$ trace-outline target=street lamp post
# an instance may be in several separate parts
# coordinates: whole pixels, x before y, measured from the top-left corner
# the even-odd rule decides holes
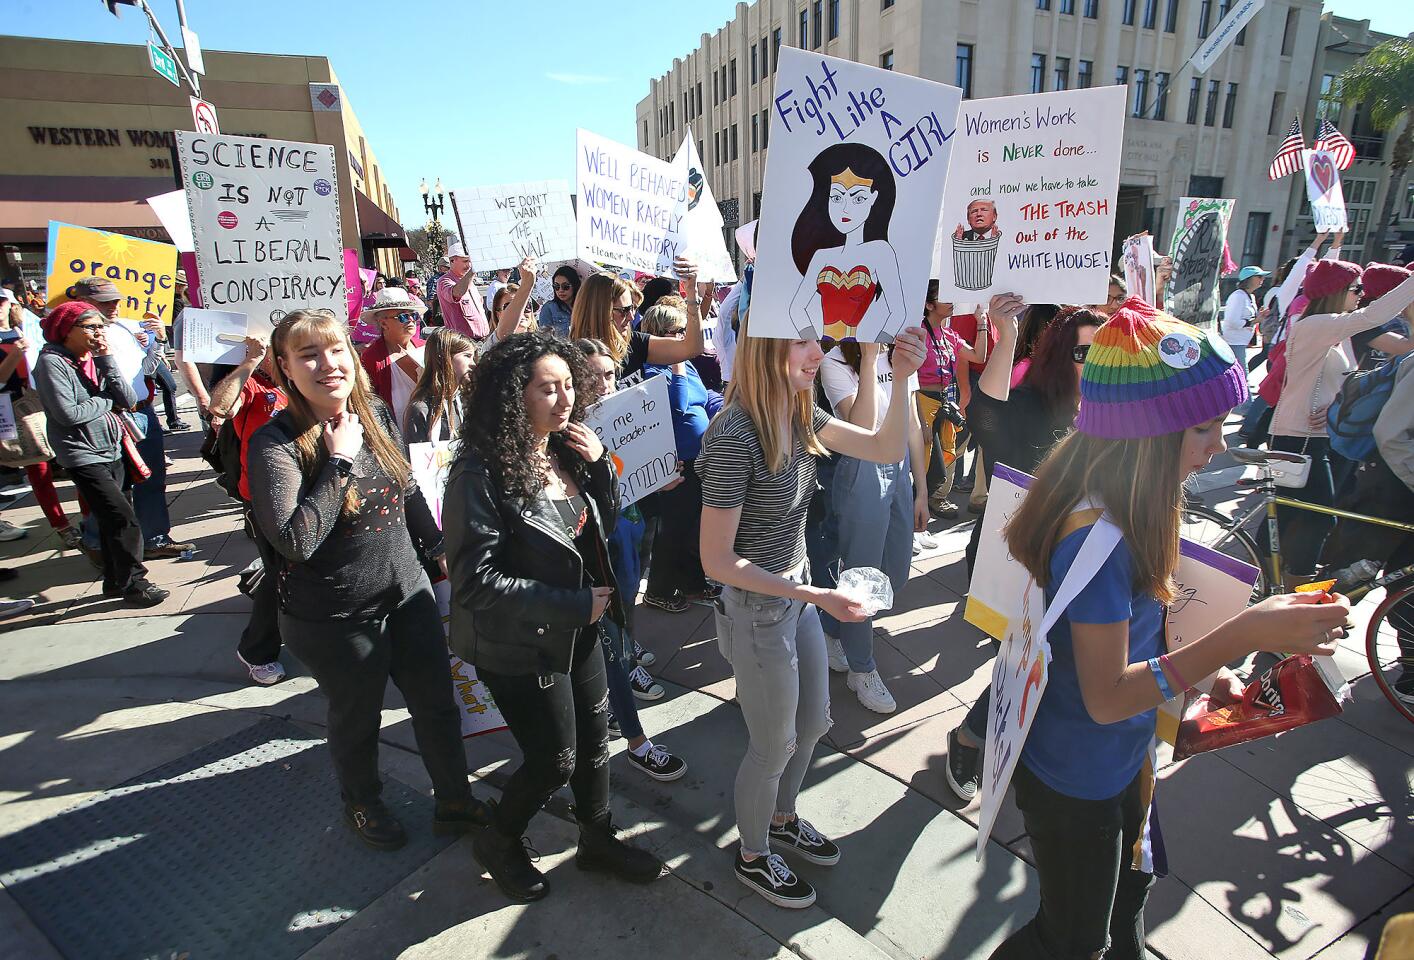
[[[434,223],[440,224],[439,217],[444,208],[444,188],[439,177],[434,186],[430,190],[424,178],[420,184],[420,191],[425,211],[431,218]]]

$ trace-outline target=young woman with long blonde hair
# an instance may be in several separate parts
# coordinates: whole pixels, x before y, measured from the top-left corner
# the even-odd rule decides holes
[[[724,585],[715,610],[718,643],[735,674],[738,695],[750,741],[735,782],[735,808],[742,844],[734,865],[738,879],[776,906],[806,908],[815,901],[815,890],[770,849],[773,844],[815,864],[838,863],[839,849],[795,813],[796,798],[816,744],[830,726],[827,657],[817,606],[844,623],[865,620],[867,610],[841,591],[810,586],[806,568],[805,519],[815,485],[815,457],[831,451],[879,463],[903,460],[912,408],[906,390],[893,393],[884,419],[872,430],[833,418],[814,403],[814,380],[824,354],[816,340],[779,340],[747,336],[740,342],[726,404],[706,432],[696,467],[702,482],[701,557],[705,573]],[[908,379],[924,361],[923,331],[914,326],[897,334],[892,362],[893,376]]]
[[[692,293],[691,299],[686,299],[687,327],[682,339],[654,336],[632,328],[636,313],[643,300],[642,292],[632,283],[607,272],[593,274],[585,280],[574,301],[571,323],[571,339],[598,339],[607,345],[618,366],[618,379],[624,380],[640,372],[649,363],[666,366],[689,360],[702,354],[704,349],[699,302],[696,291],[696,264],[679,257],[674,265],[678,278]]]
[[[487,808],[471,794],[440,616],[422,561],[445,566],[442,535],[411,475],[391,412],[372,392],[344,324],[330,312],[298,310],[286,317],[274,331],[271,344],[279,380],[289,405],[252,437],[248,457],[253,510],[261,531],[281,557],[280,566],[265,573],[277,578],[281,636],[315,677],[328,700],[328,739],[340,785],[346,820],[365,843],[380,849],[396,849],[406,844],[406,832],[382,802],[377,761],[381,708],[389,677],[398,685],[411,714],[414,736],[436,793],[435,831],[462,834],[489,822]]]

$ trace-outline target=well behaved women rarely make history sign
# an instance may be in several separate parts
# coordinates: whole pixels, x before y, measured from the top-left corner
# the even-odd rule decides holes
[[[932,268],[931,255],[961,95],[960,89],[903,74],[782,46],[779,57],[769,128],[770,147],[756,239],[756,258],[748,334],[789,339],[803,336],[886,343],[921,316]]]
[[[591,262],[612,265],[659,276],[674,277],[673,260],[686,252],[682,221],[690,193],[686,170],[580,128],[576,140],[577,241],[578,257]]]
[[[1029,302],[1098,304],[1106,300],[1115,219],[1127,87],[1109,87],[968,101],[960,108],[937,244],[940,301],[985,301],[994,293],[1013,292]]]
[[[251,320],[273,324],[294,308],[326,308],[341,317],[347,310],[337,175],[333,147],[326,145],[176,131],[176,140],[198,264],[202,304],[209,308],[246,314]]]

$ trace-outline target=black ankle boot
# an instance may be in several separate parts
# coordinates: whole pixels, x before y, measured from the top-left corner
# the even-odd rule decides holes
[[[490,825],[493,805],[473,797],[468,800],[458,803],[437,803],[434,812],[433,826],[435,835],[463,835],[476,830],[484,829]]]
[[[542,873],[533,866],[527,849],[522,843],[522,838],[506,836],[493,826],[476,833],[473,839],[473,854],[482,867],[488,872],[501,890],[512,901],[526,903],[542,899],[548,892],[548,885]]]
[[[367,803],[357,804],[346,803],[344,809],[345,819],[365,843],[372,847],[383,850],[398,850],[406,844],[407,836],[401,825],[379,799]]]
[[[583,870],[609,873],[632,883],[648,883],[659,878],[663,872],[663,863],[653,855],[619,840],[611,822],[606,821],[600,824],[581,822],[576,866]]]

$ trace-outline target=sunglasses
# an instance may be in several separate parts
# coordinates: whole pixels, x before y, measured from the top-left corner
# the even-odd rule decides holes
[[[1082,364],[1085,363],[1090,348],[1090,344],[1077,344],[1072,351],[1072,355],[1074,362]]]
[[[412,312],[403,312],[392,315],[394,319],[403,324],[408,324],[417,322],[419,318],[417,314]]]
[[[567,282],[562,283],[558,282],[551,285],[555,291],[569,291],[573,289],[573,285]]]
[[[670,337],[681,336],[685,336],[686,327],[676,327],[665,331],[664,335]]]
[[[616,315],[623,318],[633,317],[636,308],[632,305],[619,307],[620,306],[611,307],[611,311]]]

